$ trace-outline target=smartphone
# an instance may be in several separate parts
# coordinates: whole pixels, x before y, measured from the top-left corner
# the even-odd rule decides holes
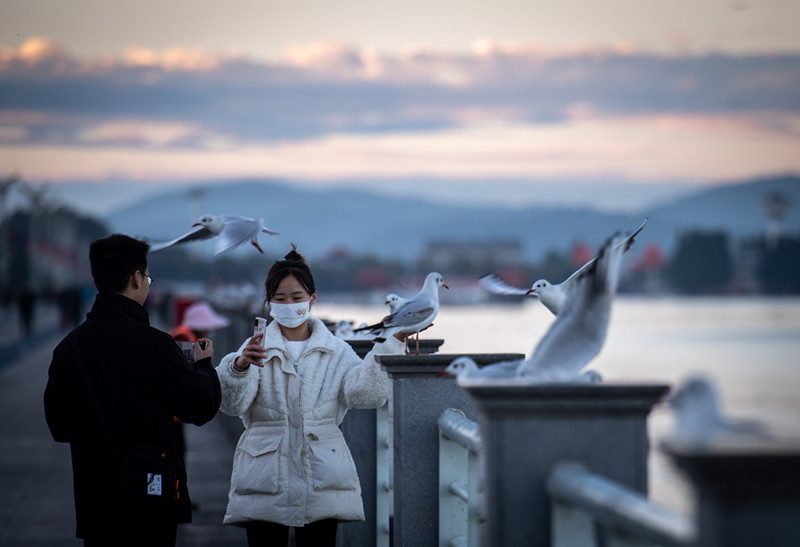
[[[192,361],[196,360],[195,357],[194,342],[188,341],[176,341],[183,353],[186,359]]]
[[[267,319],[260,317],[255,317],[254,335],[262,334],[262,345],[263,343],[263,336],[265,332],[267,324]]]
[[[262,334],[261,342],[262,347],[264,343],[264,337],[267,324],[267,319],[260,317],[255,317],[254,332],[254,336],[258,334]]]

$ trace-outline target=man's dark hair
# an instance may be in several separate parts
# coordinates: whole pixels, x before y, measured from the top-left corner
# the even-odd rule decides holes
[[[111,292],[122,293],[128,285],[131,275],[138,271],[145,272],[147,268],[147,254],[150,248],[149,244],[122,234],[114,234],[91,243],[89,256],[94,283],[99,292]]]

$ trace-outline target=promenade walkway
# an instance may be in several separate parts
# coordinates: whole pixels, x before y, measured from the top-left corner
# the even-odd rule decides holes
[[[71,465],[68,445],[56,443],[52,440],[44,418],[43,397],[52,350],[60,339],[55,310],[44,308],[37,317],[35,333],[31,339],[20,341],[15,310],[0,310],[0,547],[71,547],[83,545],[75,536],[75,528]],[[233,448],[219,421],[215,420],[200,428],[190,425],[185,427],[188,448],[187,465],[190,494],[199,507],[193,514],[193,523],[179,526],[178,547],[202,546],[229,547],[246,545],[244,529],[221,525],[227,499]]]

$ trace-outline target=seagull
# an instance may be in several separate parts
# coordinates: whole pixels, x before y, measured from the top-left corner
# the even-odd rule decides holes
[[[752,422],[733,422],[724,417],[720,411],[716,391],[711,380],[703,375],[694,375],[689,378],[671,395],[665,401],[676,413],[675,426],[669,439],[674,442],[702,445],[720,441],[755,441],[768,439],[770,435],[763,424]]]
[[[613,302],[618,282],[622,256],[626,250],[622,237],[616,235],[606,240],[596,257],[579,278],[569,285],[563,304],[556,319],[536,346],[531,356],[518,367],[517,376],[535,382],[596,382],[600,379],[597,373],[581,375],[581,370],[599,354],[605,342]]]
[[[218,255],[224,252],[235,248],[249,240],[263,255],[263,250],[259,245],[257,239],[260,233],[264,232],[273,237],[279,234],[268,229],[263,225],[263,219],[254,219],[240,216],[203,214],[193,226],[193,230],[171,241],[156,243],[151,246],[150,251],[157,251],[177,244],[181,244],[218,237],[216,243],[214,255]]]
[[[605,242],[596,258],[585,270],[583,275],[570,285],[561,312],[534,349],[530,357],[526,359],[499,362],[480,368],[467,356],[458,357],[445,369],[445,373],[456,376],[458,384],[474,379],[503,378],[515,383],[572,383],[595,384],[602,382],[602,376],[595,371],[580,372],[601,350],[604,344],[613,300],[616,290],[622,256],[626,252],[619,236],[613,236]]]
[[[440,376],[448,375],[455,376],[457,382],[460,386],[467,380],[479,378],[506,379],[513,382],[519,380],[518,371],[525,360],[517,360],[499,361],[480,368],[471,357],[461,356],[452,361],[440,374]],[[602,376],[596,371],[590,370],[570,380],[570,383],[576,383],[597,384],[602,382]]]
[[[395,293],[391,293],[386,296],[385,304],[389,306],[390,313],[394,313],[398,307],[409,300],[401,297]]]
[[[417,295],[400,304],[394,312],[383,318],[381,322],[354,329],[354,332],[369,331],[373,333],[379,333],[379,337],[374,340],[381,341],[398,332],[412,334],[417,333],[431,326],[438,313],[439,307],[438,287],[450,288],[444,283],[443,277],[438,272],[431,272],[427,276],[421,289]]]
[[[544,279],[537,280],[529,289],[519,288],[507,282],[495,273],[489,273],[478,279],[478,283],[489,292],[502,295],[531,295],[538,296],[543,305],[555,315],[557,316],[564,304],[569,287],[587,271],[597,258],[595,257],[578,269],[565,280],[559,284],[554,285]],[[635,237],[639,234],[649,220],[646,218],[644,222],[629,236],[618,243],[622,248],[622,254],[628,251],[634,242]]]
[[[334,335],[338,338],[349,340],[353,338],[353,330],[352,325],[350,321],[340,320],[336,322],[334,329]]]
[[[518,368],[523,360],[516,360],[502,361],[490,364],[483,367],[478,367],[477,363],[469,356],[460,356],[452,361],[439,375],[450,375],[456,377],[457,383],[461,384],[465,379],[482,378],[511,378],[515,377]]]

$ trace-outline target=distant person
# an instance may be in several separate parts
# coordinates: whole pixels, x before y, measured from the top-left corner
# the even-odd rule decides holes
[[[58,294],[57,301],[60,313],[60,326],[62,331],[73,329],[80,323],[83,304],[81,287],[73,286],[62,289]]]
[[[207,302],[197,302],[187,307],[184,312],[182,322],[171,330],[170,334],[176,341],[195,342],[209,337],[213,331],[227,327],[230,323],[228,319],[216,313]],[[186,442],[182,422],[176,417],[173,423],[177,449],[185,461],[186,455]]]
[[[190,341],[196,341],[200,338],[208,337],[212,332],[229,326],[230,322],[227,318],[219,314],[206,302],[201,301],[188,306],[184,312],[182,322],[169,332],[175,340]]]
[[[33,333],[33,327],[36,299],[36,295],[30,286],[26,284],[19,292],[17,296],[17,302],[21,329],[25,338],[29,338]]]
[[[235,452],[228,504],[224,523],[245,527],[249,546],[287,546],[290,528],[294,526],[296,546],[335,546],[338,522],[364,520],[360,483],[347,444],[339,427],[348,408],[375,408],[381,406],[388,397],[388,378],[374,359],[375,354],[404,354],[406,335],[399,334],[375,346],[362,362],[347,342],[335,337],[322,321],[309,315],[317,296],[313,276],[302,255],[294,249],[273,264],[266,277],[266,297],[274,320],[266,328],[265,335],[257,334],[245,341],[239,350],[224,357],[217,368],[223,391],[222,411],[233,416],[240,416],[246,427]]]
[[[91,243],[89,259],[98,294],[85,322],[68,334],[54,350],[44,397],[45,416],[54,440],[71,445],[77,533],[87,546],[141,545],[174,547],[178,524],[192,521],[184,462],[176,452],[172,428],[173,416],[200,426],[215,417],[221,398],[219,379],[211,363],[214,348],[210,340],[204,351],[196,343],[197,361],[190,365],[173,339],[167,334],[149,326],[149,317],[143,305],[151,283],[147,260],[148,244],[123,235],[115,234]]]

